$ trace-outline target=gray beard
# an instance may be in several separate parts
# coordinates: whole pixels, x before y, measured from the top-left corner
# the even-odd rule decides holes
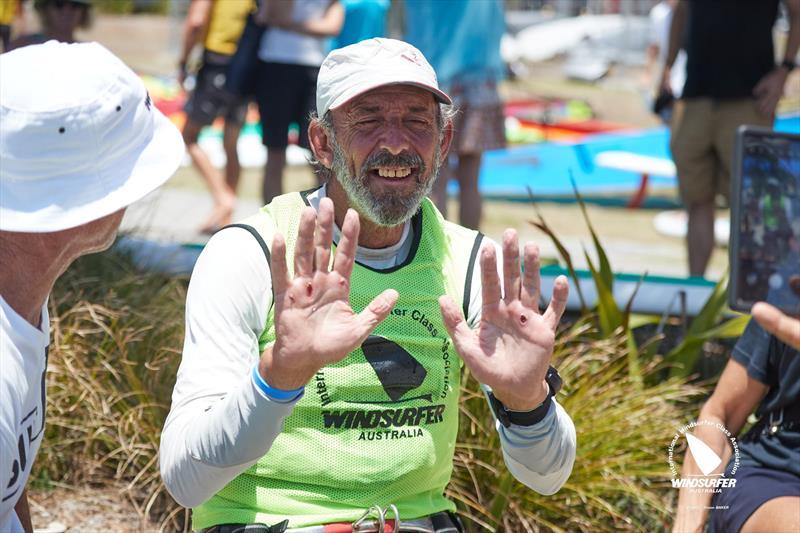
[[[416,214],[424,198],[429,195],[438,176],[441,162],[441,150],[437,144],[430,179],[423,183],[419,183],[413,193],[405,196],[389,193],[376,193],[369,189],[367,172],[373,165],[373,156],[367,159],[356,176],[352,176],[353,172],[348,168],[347,160],[343,151],[333,135],[329,133],[329,141],[333,150],[333,162],[331,170],[343,188],[353,209],[376,225],[387,227],[397,226],[406,222]],[[419,175],[424,176],[426,170],[424,162],[414,156]]]

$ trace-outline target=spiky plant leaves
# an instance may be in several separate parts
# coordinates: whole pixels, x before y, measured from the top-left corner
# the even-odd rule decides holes
[[[584,202],[578,190],[573,174],[572,169],[569,169],[570,181],[577,201],[590,233],[597,254],[599,266],[599,275],[606,287],[613,293],[613,286],[614,282],[613,271],[604,249],[592,225]]]

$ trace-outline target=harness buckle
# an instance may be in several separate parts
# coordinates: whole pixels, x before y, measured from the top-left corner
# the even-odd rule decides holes
[[[352,527],[354,533],[369,533],[376,532],[385,533],[386,517],[390,510],[394,517],[394,521],[391,533],[400,533],[401,522],[398,509],[394,504],[390,504],[387,508],[382,508],[378,505],[374,505],[365,511],[360,518],[353,522]],[[373,516],[377,518],[367,523],[366,521]]]

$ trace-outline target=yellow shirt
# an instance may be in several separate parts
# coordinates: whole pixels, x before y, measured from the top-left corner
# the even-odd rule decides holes
[[[214,0],[209,22],[203,46],[209,51],[221,54],[230,55],[236,51],[238,41],[244,28],[247,15],[256,8],[254,0]]]
[[[17,10],[18,4],[18,0],[0,0],[0,25],[11,25],[14,19]]]

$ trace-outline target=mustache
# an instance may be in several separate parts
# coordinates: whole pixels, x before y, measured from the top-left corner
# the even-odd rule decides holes
[[[425,163],[419,155],[404,151],[398,154],[393,154],[387,150],[381,150],[370,155],[362,165],[361,174],[363,176],[371,169],[377,167],[415,167],[421,171],[421,175],[425,173]]]

